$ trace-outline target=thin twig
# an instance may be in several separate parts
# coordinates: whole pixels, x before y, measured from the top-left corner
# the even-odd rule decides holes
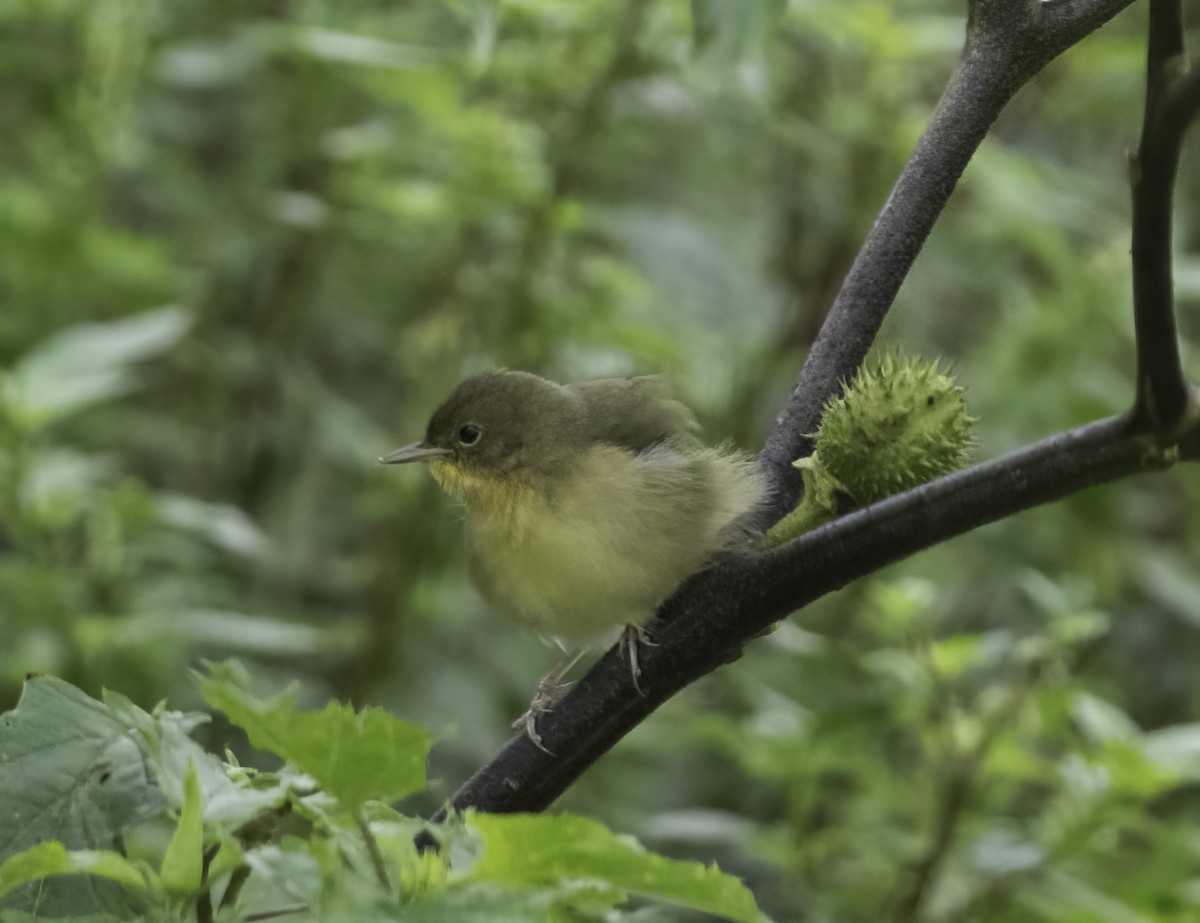
[[[1200,103],[1200,80],[1186,68],[1181,0],[1151,0],[1147,48],[1146,104],[1140,145],[1130,164],[1133,205],[1132,240],[1133,298],[1138,366],[1136,412],[1169,437],[1188,412],[1190,390],[1183,373],[1174,310],[1172,251],[1173,198],[1183,136]]]
[[[245,918],[246,923],[258,923],[308,911],[309,907],[303,904],[295,904],[273,910],[260,912],[246,915]]]
[[[213,923],[214,916],[212,902],[212,884],[208,877],[212,861],[219,851],[219,844],[209,845],[203,852],[202,863],[201,890],[196,899],[195,914],[197,923]]]
[[[913,866],[912,874],[906,888],[892,904],[891,919],[897,923],[914,923],[921,918],[921,912],[946,860],[958,839],[962,817],[979,780],[979,770],[998,739],[1020,712],[1035,684],[1040,672],[1036,665],[1030,665],[1010,688],[1004,705],[991,714],[980,737],[969,750],[952,752],[948,780],[941,788],[936,813],[933,836],[926,851]]]
[[[390,891],[392,886],[387,871],[386,864],[378,843],[360,807],[355,813],[355,821],[362,836],[371,860],[375,875],[386,892]]]
[[[895,923],[912,923],[920,918],[920,912],[931,886],[956,839],[959,823],[975,784],[979,760],[972,755],[960,758],[950,771],[950,777],[942,789],[938,805],[933,839],[928,849],[913,868],[909,886],[896,901],[890,917]]]

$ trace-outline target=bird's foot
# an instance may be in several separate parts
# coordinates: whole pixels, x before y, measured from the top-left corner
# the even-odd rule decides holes
[[[638,660],[638,648],[639,644],[653,647],[658,645],[650,639],[649,634],[644,627],[632,623],[626,625],[619,641],[619,648],[626,657],[628,661],[634,686],[639,695],[644,695],[638,682],[641,672]]]
[[[554,755],[543,743],[536,727],[537,719],[553,710],[554,705],[572,684],[560,682],[564,670],[557,668],[539,681],[536,693],[526,712],[513,722],[512,726],[516,731],[521,731],[540,749],[549,755]]]

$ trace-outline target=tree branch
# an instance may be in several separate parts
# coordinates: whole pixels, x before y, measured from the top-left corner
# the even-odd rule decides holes
[[[1156,439],[1122,415],[1045,439],[1000,459],[960,471],[842,517],[769,552],[740,556],[693,577],[664,605],[650,629],[656,644],[640,651],[641,694],[634,688],[626,659],[616,650],[609,651],[538,724],[548,754],[523,735],[514,739],[454,795],[450,807],[456,810],[474,807],[496,813],[543,810],[590,765],[671,695],[721,665],[739,658],[746,643],[795,610],[877,569],[989,522],[1137,472],[1166,468],[1180,457],[1177,450],[1161,450]]]
[[[1151,0],[1148,36],[1146,102],[1141,141],[1130,163],[1133,208],[1132,231],[1133,299],[1138,362],[1136,411],[1159,429],[1169,433],[1183,420],[1189,404],[1190,390],[1183,373],[1175,321],[1172,270],[1172,203],[1183,137],[1200,106],[1200,75],[1188,67],[1184,46],[1181,0]]]
[[[1054,31],[1057,36],[1069,45],[1076,43],[1098,28],[1130,4],[1127,0],[1049,0],[1040,4],[1039,15],[1044,27]]]
[[[476,808],[492,812],[536,811],[547,807],[588,767],[663,702],[690,683],[740,656],[746,643],[795,610],[884,566],[989,522],[1140,471],[1162,469],[1181,458],[1200,459],[1200,401],[1194,401],[1188,419],[1176,429],[1174,442],[1155,433],[1151,423],[1134,414],[1107,419],[1046,439],[999,459],[953,474],[845,516],[766,553],[737,556],[690,579],[661,608],[652,629],[656,644],[641,651],[640,691],[634,687],[625,657],[610,650],[538,724],[547,753],[523,735],[515,738],[455,794],[447,809]],[[840,290],[788,402],[759,459],[774,489],[775,519],[794,504],[800,488],[791,462],[811,452],[809,434],[816,430],[823,405],[860,366],[904,278],[972,154],[1013,93],[1059,53],[1127,6],[1133,0],[972,0],[963,57]],[[423,849],[435,844],[428,832],[416,840]]]
[[[816,430],[824,404],[850,379],[864,359],[902,283],[971,157],[1010,98],[1053,58],[1128,5],[1133,0],[1063,0],[1049,5],[1030,0],[975,0],[971,2],[964,53],[932,115],[930,123],[905,166],[850,269],[814,343],[787,404],[765,444],[760,460],[773,492],[774,504],[768,526],[794,507],[802,486],[792,462],[812,453],[811,435]]]

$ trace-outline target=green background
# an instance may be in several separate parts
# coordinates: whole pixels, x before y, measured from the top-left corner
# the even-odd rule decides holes
[[[501,745],[555,651],[492,618],[465,578],[458,512],[421,470],[379,468],[376,457],[421,435],[428,413],[463,374],[501,365],[567,379],[661,371],[702,418],[708,439],[759,448],[848,265],[925,122],[963,41],[960,2],[524,0],[392,3],[385,0],[2,0],[0,30],[0,705],[12,706],[27,672],[53,672],[93,692],[112,687],[143,705],[201,706],[187,666],[237,655],[269,691],[295,677],[313,708],[332,698],[378,704],[436,731],[431,790],[409,806],[428,812]],[[1200,904],[1200,724],[1200,480],[1188,468],[1093,490],[948,543],[820,602],[652,716],[560,801],[669,854],[704,859],[746,878],[766,911],[781,920],[1190,920]],[[903,289],[882,340],[953,364],[979,426],[981,459],[1128,406],[1134,389],[1125,152],[1135,144],[1142,110],[1145,4],[1139,4],[1052,65],[1011,104],[974,160]],[[1192,138],[1177,193],[1177,291],[1187,367],[1200,367],[1200,179]]]

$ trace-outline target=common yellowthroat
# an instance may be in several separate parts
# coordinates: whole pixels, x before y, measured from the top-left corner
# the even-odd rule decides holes
[[[403,447],[380,459],[384,464],[426,462],[439,485],[465,507],[465,532],[470,574],[485,600],[502,615],[557,641],[569,654],[541,683],[530,709],[517,723],[541,747],[534,720],[548,709],[560,688],[559,682],[585,649],[612,641],[622,627],[635,682],[639,673],[636,655],[646,621],[683,580],[747,537],[746,520],[763,498],[763,486],[752,459],[728,448],[707,448],[693,435],[698,426],[690,410],[669,396],[658,377],[607,379],[562,385],[525,372],[504,370],[474,375],[461,382],[432,415],[423,440]]]

